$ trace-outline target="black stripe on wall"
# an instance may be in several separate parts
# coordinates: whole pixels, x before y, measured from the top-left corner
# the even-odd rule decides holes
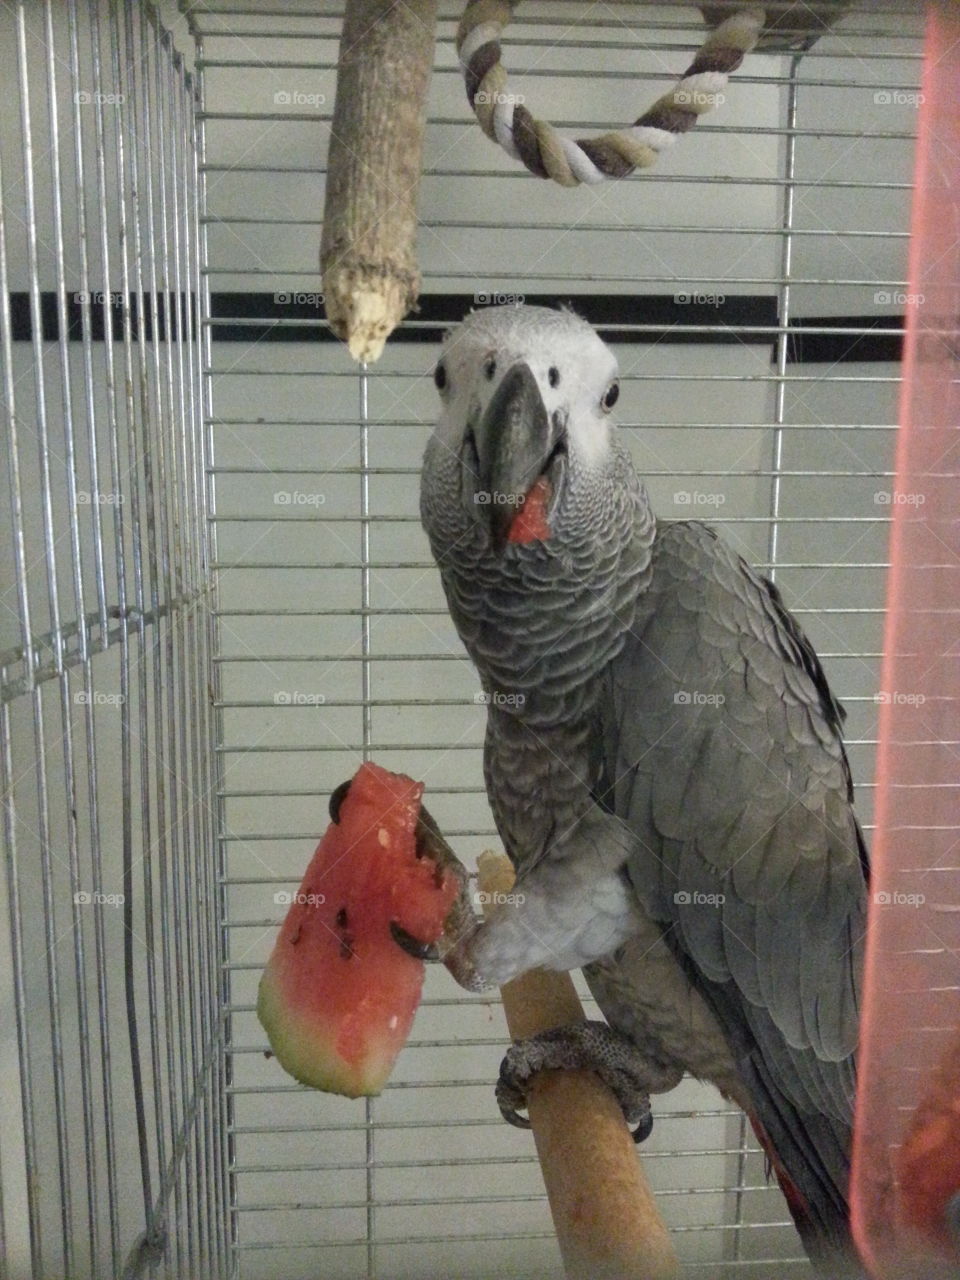
[[[569,306],[602,331],[605,340],[626,344],[731,344],[769,345],[775,357],[775,345],[770,333],[748,332],[755,329],[777,326],[776,297],[760,295],[713,295],[681,290],[672,295],[524,294],[522,300],[531,305]],[[321,293],[291,290],[274,292],[212,292],[212,341],[241,343],[338,341],[327,324]],[[902,336],[870,332],[875,329],[903,328],[904,320],[898,315],[808,317],[790,321],[789,363],[898,362],[902,352]],[[422,295],[412,319],[416,326],[404,325],[391,341],[437,344],[445,329],[476,307],[509,304],[520,296],[500,293]],[[108,319],[113,341],[123,341],[125,320],[121,293],[93,293],[87,303],[78,292],[67,295],[68,340],[81,341],[87,322],[92,342],[104,341]],[[157,331],[161,342],[188,331],[196,337],[198,312],[195,295],[160,294],[156,295]],[[31,341],[33,334],[30,300],[27,292],[12,292],[10,302],[14,341]],[[42,340],[49,343],[60,338],[55,292],[45,290],[40,297]],[[154,340],[154,307],[150,295],[144,295],[142,329],[146,341]],[[130,295],[128,322],[132,339],[140,338],[141,318],[136,295]],[[827,327],[846,330],[836,334],[809,333],[805,330]],[[677,327],[701,326],[698,332],[678,332]],[[649,326],[639,332],[629,326]]]

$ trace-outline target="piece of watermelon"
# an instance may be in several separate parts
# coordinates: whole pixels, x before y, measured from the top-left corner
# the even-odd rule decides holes
[[[297,1080],[316,1088],[353,1097],[379,1094],[410,1031],[424,981],[424,964],[401,948],[391,935],[391,921],[424,944],[437,941],[461,882],[452,866],[442,866],[427,855],[427,840],[417,841],[423,784],[366,762],[358,770],[339,806],[338,820],[330,825],[315,852],[283,924],[260,983],[257,1012],[278,1061]]]

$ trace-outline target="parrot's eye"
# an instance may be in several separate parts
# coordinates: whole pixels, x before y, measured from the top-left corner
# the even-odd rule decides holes
[[[436,388],[441,391],[444,390],[447,384],[447,375],[444,363],[440,362],[436,366],[434,372],[434,380]]]
[[[619,382],[615,380],[609,385],[602,398],[601,404],[602,408],[605,412],[610,412],[618,401],[620,389]]]
[[[489,357],[485,362],[483,368],[487,380],[492,380],[496,371],[496,361],[493,357]]]
[[[551,366],[548,371],[548,380],[551,388],[555,388],[559,385],[560,379],[560,374],[558,368],[555,366]]]

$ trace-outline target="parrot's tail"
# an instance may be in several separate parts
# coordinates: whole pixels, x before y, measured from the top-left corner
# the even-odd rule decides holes
[[[756,1116],[748,1112],[748,1118],[768,1161],[768,1168],[775,1174],[806,1252],[818,1274],[826,1280],[867,1280],[867,1275],[853,1242],[846,1203],[838,1204],[834,1196],[811,1195],[805,1196],[787,1170],[769,1134]],[[804,1159],[803,1153],[797,1149],[797,1158]]]

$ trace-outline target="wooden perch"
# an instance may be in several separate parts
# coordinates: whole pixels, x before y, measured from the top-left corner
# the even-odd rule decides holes
[[[667,1229],[659,1215],[630,1133],[615,1097],[593,1072],[584,1069],[540,1072],[532,1081],[528,1097],[528,1111],[568,1280],[674,1280],[680,1273]],[[537,969],[516,978],[501,989],[510,1035],[516,1040],[586,1018],[569,974]],[[513,867],[503,855],[483,853],[478,861],[478,887],[489,894],[510,892],[513,882]]]
[[[393,329],[418,299],[420,281],[415,252],[416,208],[422,161],[427,94],[434,56],[436,0],[347,0],[339,57],[337,86],[330,140],[321,255],[326,314],[334,332],[346,341],[353,356],[360,361],[376,361]]]

